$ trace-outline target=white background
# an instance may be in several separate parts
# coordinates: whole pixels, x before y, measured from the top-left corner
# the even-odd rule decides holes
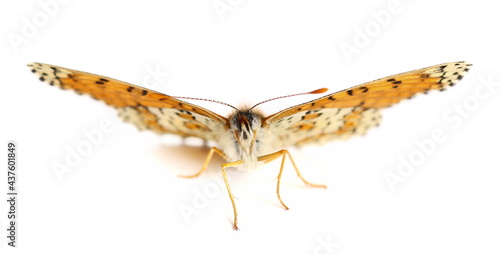
[[[142,2],[108,1],[67,1],[45,11],[41,0],[4,3],[0,8],[2,91],[0,101],[2,114],[1,139],[5,157],[7,140],[16,140],[18,147],[18,249],[6,246],[7,204],[3,198],[0,204],[0,254],[85,254],[94,253],[195,254],[206,253],[229,254],[498,254],[500,250],[500,178],[498,156],[500,140],[500,119],[498,8],[485,1],[395,1],[396,10],[388,6],[391,1],[194,1]],[[255,103],[273,97],[328,87],[332,92],[385,76],[460,59],[475,64],[459,84],[446,92],[433,92],[384,110],[382,124],[364,137],[291,151],[304,176],[311,181],[329,185],[327,190],[304,187],[287,162],[281,196],[291,209],[285,212],[279,205],[275,193],[275,181],[280,162],[274,162],[252,172],[229,172],[239,212],[240,232],[232,231],[232,210],[225,189],[219,185],[221,159],[216,159],[205,174],[196,179],[180,179],[176,175],[194,173],[199,169],[207,152],[196,139],[188,139],[185,144],[175,136],[160,137],[119,121],[114,110],[90,98],[54,88],[40,82],[25,67],[26,63],[36,61],[104,75],[155,89],[166,94],[214,99],[235,105]],[[65,165],[68,151],[87,141],[84,132],[96,131],[103,120],[111,123],[113,130],[103,134],[101,141],[59,180],[53,169],[55,161]],[[402,161],[411,158],[418,163],[392,189],[384,177],[389,173],[397,174]],[[371,37],[348,61],[340,45],[354,45],[356,34],[368,28]],[[305,96],[276,101],[262,106],[268,114],[315,97]],[[436,130],[443,130],[444,141],[437,142],[430,153],[424,154],[414,141],[428,141]],[[205,102],[195,102],[224,115],[231,111],[226,107]],[[145,83],[151,69],[156,68],[167,74]],[[232,4],[231,10],[219,15],[213,4]],[[36,31],[23,35],[23,30],[34,18]],[[393,11],[381,24],[373,15]],[[482,81],[496,81],[496,86],[487,91]],[[183,215],[179,209],[191,207],[197,214]],[[1,176],[1,190],[6,191],[5,166]],[[465,116],[456,112],[456,107],[465,108]],[[19,44],[11,42],[17,36]]]

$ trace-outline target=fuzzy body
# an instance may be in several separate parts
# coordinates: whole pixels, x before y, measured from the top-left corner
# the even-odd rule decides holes
[[[273,149],[268,142],[270,139],[269,134],[262,125],[263,115],[249,110],[241,110],[239,111],[235,111],[229,118],[229,128],[224,135],[221,135],[217,141],[219,147],[225,154],[229,162],[242,160],[246,163],[237,169],[251,169],[258,166],[258,157],[272,152]]]

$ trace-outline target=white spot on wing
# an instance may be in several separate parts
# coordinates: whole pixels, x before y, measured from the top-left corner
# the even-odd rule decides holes
[[[354,135],[361,135],[365,134],[367,130],[377,125],[380,120],[380,115],[377,109],[370,109],[363,111],[360,115],[359,121],[355,128],[351,131],[340,134],[336,134],[345,124],[344,117],[350,114],[357,108],[353,107],[347,108],[337,108],[323,109],[312,112],[310,114],[322,114],[318,117],[307,119],[306,110],[283,118],[283,121],[278,121],[270,125],[268,131],[278,138],[273,143],[277,148],[289,146],[299,146],[310,143],[321,144],[334,140],[342,139],[347,139]],[[303,130],[297,127],[301,125],[313,125],[313,127]]]
[[[146,124],[142,119],[140,112],[135,109],[136,108],[130,107],[123,107],[117,109],[119,117],[120,117],[122,121],[133,124],[134,125],[140,130],[144,130],[148,129]],[[155,130],[154,130],[157,134],[159,132]]]
[[[429,77],[437,77],[441,78],[441,83],[443,86],[443,90],[457,83],[463,76],[468,70],[468,68],[471,64],[464,62],[460,62],[456,63],[450,63],[442,65],[432,69],[423,72],[429,74]]]
[[[59,79],[60,78],[67,78],[70,73],[70,72],[66,71],[66,70],[54,67],[49,66],[49,65],[37,63],[30,63],[28,65],[41,80],[52,85],[59,87],[61,87],[61,83]]]

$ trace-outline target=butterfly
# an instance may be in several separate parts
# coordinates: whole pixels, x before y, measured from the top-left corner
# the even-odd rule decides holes
[[[277,180],[277,197],[283,208],[288,209],[280,195],[280,186],[281,178],[287,156],[292,164],[298,177],[308,186],[327,188],[326,186],[312,183],[304,178],[286,148],[292,146],[301,146],[309,144],[322,144],[333,140],[344,139],[357,135],[363,135],[368,130],[378,125],[381,119],[380,110],[421,93],[426,93],[431,90],[444,90],[456,84],[470,68],[471,64],[464,62],[451,62],[386,77],[330,94],[305,103],[293,106],[267,116],[257,109],[258,105],[277,98],[264,101],[251,107],[239,108],[213,100],[206,100],[226,105],[235,109],[229,116],[225,117],[191,103],[181,100],[187,97],[175,97],[107,77],[46,64],[38,63],[27,64],[32,72],[38,76],[41,81],[62,89],[72,90],[79,94],[86,94],[117,109],[119,117],[125,122],[133,124],[140,130],[150,130],[158,134],[173,134],[182,137],[196,137],[217,142],[217,147],[211,148],[200,170],[193,175],[181,176],[189,178],[198,176],[206,170],[214,152],[229,162],[221,165],[222,174],[233,209],[233,229],[238,230],[238,215],[233,194],[226,173],[226,168],[246,166],[252,168],[259,164],[281,159],[281,163]],[[316,94],[326,92],[324,88],[302,94]]]

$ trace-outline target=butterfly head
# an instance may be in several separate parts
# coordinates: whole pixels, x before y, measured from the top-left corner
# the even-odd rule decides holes
[[[256,140],[256,135],[261,125],[262,115],[249,110],[238,111],[231,116],[230,123],[232,129],[236,137],[239,142],[252,141]]]

